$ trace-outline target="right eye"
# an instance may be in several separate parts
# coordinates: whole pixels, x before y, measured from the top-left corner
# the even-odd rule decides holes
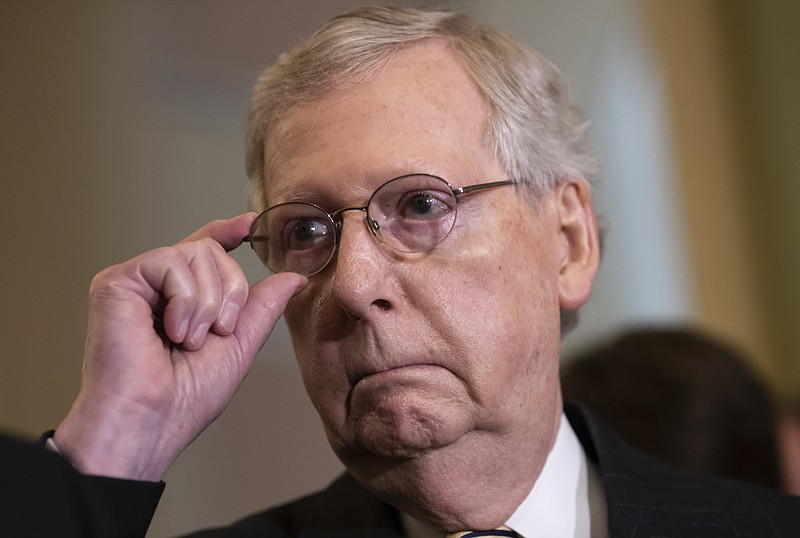
[[[314,217],[304,217],[291,220],[286,223],[283,230],[283,243],[287,251],[300,251],[310,249],[325,241],[329,240],[333,233],[330,222]]]

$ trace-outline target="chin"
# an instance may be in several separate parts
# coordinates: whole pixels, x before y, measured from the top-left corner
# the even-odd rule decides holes
[[[461,402],[447,402],[440,394],[407,388],[394,388],[381,397],[370,401],[368,405],[351,408],[351,413],[348,419],[351,423],[354,434],[355,444],[378,457],[404,459],[424,456],[431,451],[446,447],[456,442],[475,428],[474,422]]]

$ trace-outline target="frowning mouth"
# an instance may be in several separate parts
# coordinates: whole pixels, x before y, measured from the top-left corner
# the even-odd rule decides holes
[[[367,373],[358,378],[354,384],[357,385],[363,382],[371,382],[379,378],[387,381],[391,379],[400,379],[406,376],[425,376],[426,372],[431,373],[433,369],[441,369],[442,367],[438,365],[430,363],[416,363],[404,365],[395,366],[381,370]]]
[[[452,372],[440,365],[429,363],[415,363],[413,364],[399,365],[377,371],[366,373],[356,380],[351,387],[347,399],[348,413],[355,409],[359,409],[359,413],[375,414],[379,408],[384,413],[389,409],[400,410],[421,398],[425,400],[436,399],[439,394],[454,381]]]

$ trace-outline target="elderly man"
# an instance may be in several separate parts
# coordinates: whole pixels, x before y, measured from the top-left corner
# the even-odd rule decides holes
[[[501,34],[455,14],[372,7],[338,17],[263,73],[253,93],[248,142],[252,205],[263,212],[210,223],[178,245],[152,251],[100,273],[92,283],[84,378],[78,399],[50,442],[83,473],[110,477],[106,486],[123,500],[119,509],[130,534],[143,533],[153,501],[160,493],[159,481],[175,457],[225,408],[281,313],[285,315],[307,391],[323,422],[330,444],[349,471],[326,491],[246,519],[227,531],[239,536],[440,536],[457,531],[501,528],[502,536],[725,536],[754,529],[783,536],[796,531],[800,504],[760,491],[670,474],[625,448],[578,410],[565,419],[558,377],[560,336],[590,295],[599,260],[598,232],[591,197],[592,160],[587,151],[585,122],[571,104],[557,70],[544,59]],[[275,274],[249,288],[240,269],[226,253],[244,238]]]

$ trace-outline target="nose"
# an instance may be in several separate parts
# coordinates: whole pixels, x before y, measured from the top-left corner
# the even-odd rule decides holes
[[[336,300],[346,312],[359,319],[367,318],[390,310],[396,303],[391,282],[391,266],[392,258],[380,244],[380,240],[369,227],[365,214],[352,213],[342,215],[339,233],[338,253],[332,263],[335,264],[331,285],[332,298]]]

